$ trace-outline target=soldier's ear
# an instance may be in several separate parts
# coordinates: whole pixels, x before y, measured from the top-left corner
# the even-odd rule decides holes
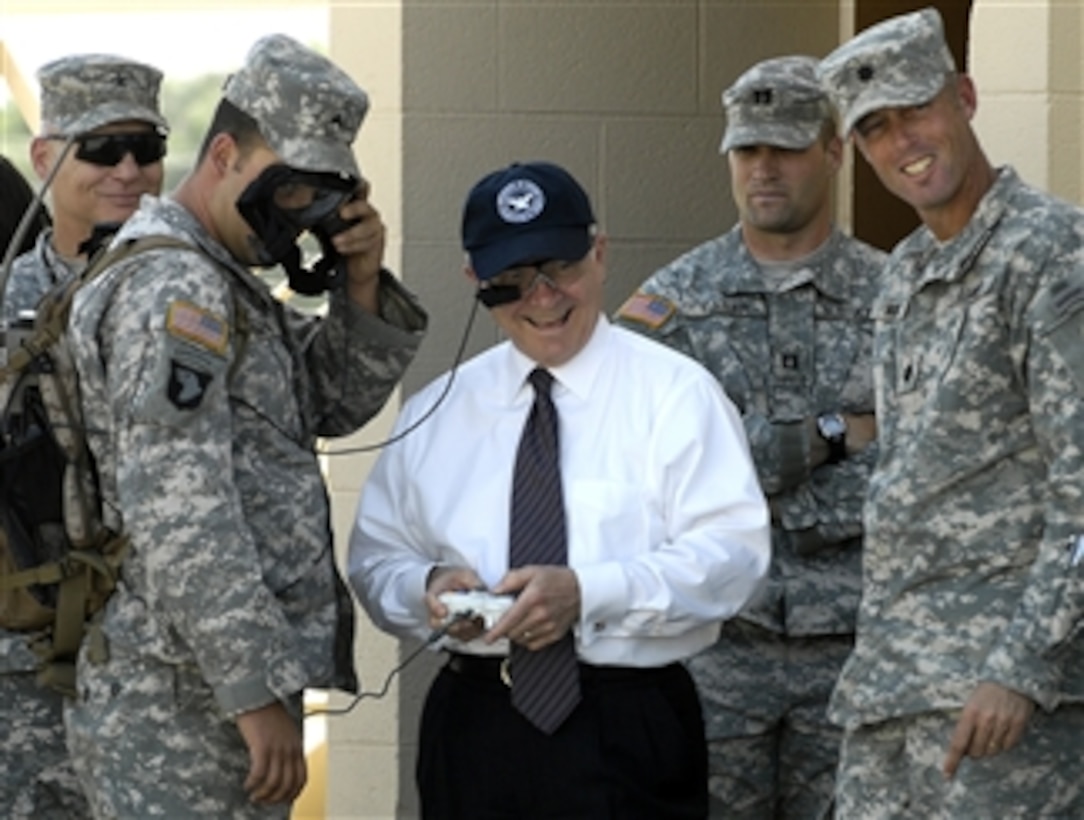
[[[237,153],[237,144],[231,134],[221,132],[213,136],[208,146],[206,161],[210,163],[219,178],[225,175],[234,164]]]
[[[841,168],[843,160],[843,140],[838,136],[833,136],[825,143],[825,152],[833,171],[836,172]]]
[[[30,160],[35,173],[40,179],[44,180],[52,169],[54,159],[58,154],[64,143],[59,140],[51,140],[41,136],[32,138],[29,150]]]

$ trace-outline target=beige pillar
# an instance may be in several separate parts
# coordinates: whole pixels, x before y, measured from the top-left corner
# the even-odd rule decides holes
[[[973,7],[970,48],[970,67],[978,86],[979,106],[975,124],[992,163],[1014,165],[1026,181],[1072,201],[1084,203],[1084,152],[1081,147],[1084,121],[1084,4],[1062,0],[1023,0],[1013,3],[978,0]]]
[[[355,147],[362,173],[370,181],[372,201],[380,211],[389,232],[385,263],[392,271],[401,272],[403,211],[402,130],[402,3],[397,0],[353,0],[349,4],[329,3],[329,51],[331,58],[348,72],[370,96],[370,109]],[[382,699],[364,698],[349,715],[326,718],[322,726],[307,726],[307,731],[326,731],[327,751],[325,818],[386,818],[412,816],[412,808],[399,808],[400,780],[408,775],[413,750],[401,748],[401,721],[410,714],[401,708],[401,683],[396,679]],[[337,554],[345,568],[346,548],[361,485],[378,452],[335,456],[342,450],[379,444],[387,436],[400,402],[393,396],[384,412],[354,437],[325,444],[330,454],[325,460],[331,494]],[[401,643],[377,631],[359,609],[356,655],[364,692],[380,691],[388,674],[400,661]],[[334,694],[327,705],[338,709],[351,703],[348,697]]]

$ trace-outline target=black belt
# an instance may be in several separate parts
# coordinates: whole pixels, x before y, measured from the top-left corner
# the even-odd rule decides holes
[[[459,675],[490,680],[498,680],[510,687],[511,681],[506,656],[482,656],[449,652],[447,661],[444,668]],[[680,669],[680,664],[675,663],[660,667],[601,666],[582,663],[578,663],[582,682],[617,682],[642,681],[647,678],[655,677],[672,673],[676,669]]]

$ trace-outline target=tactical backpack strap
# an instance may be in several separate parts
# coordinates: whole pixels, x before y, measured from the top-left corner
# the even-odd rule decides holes
[[[38,676],[39,682],[71,696],[75,695],[75,660],[85,635],[90,631],[94,634],[88,645],[95,661],[105,660],[104,637],[98,629],[88,627],[88,618],[101,607],[115,588],[128,543],[127,536],[99,535],[98,542],[69,552],[62,561],[55,562],[61,576],[57,583],[57,597],[50,639],[34,647],[43,661]],[[169,235],[150,235],[122,242],[96,254],[78,280],[60,291],[42,323],[43,335],[58,339],[66,331],[75,293],[110,267],[140,253],[166,248],[197,250],[189,243]],[[82,520],[87,521],[97,516],[96,500],[79,491],[77,498]],[[77,470],[90,470],[90,459],[80,427],[74,463]],[[71,418],[79,417],[78,398],[61,391],[62,410]]]
[[[78,399],[58,377],[51,384],[63,422],[67,422],[71,440],[65,452],[69,469],[77,472],[72,500],[83,525],[96,521],[97,525],[81,535],[68,531],[69,548],[63,557],[31,568],[6,570],[0,578],[0,591],[46,585],[55,588],[56,594],[52,615],[44,630],[32,629],[33,623],[26,623],[31,634],[30,647],[39,657],[38,682],[69,695],[75,695],[75,658],[86,633],[88,617],[99,610],[116,585],[121,564],[127,549],[127,538],[109,532],[101,527],[98,500],[84,477],[94,469],[86,447]],[[98,277],[107,268],[141,252],[164,248],[200,250],[173,236],[155,235],[122,242],[109,250],[98,249],[80,276],[48,292],[38,303],[33,330],[18,349],[9,350],[6,364],[0,370],[0,383],[17,377],[41,357],[50,356],[66,332],[74,295],[86,283]],[[87,645],[100,660],[104,643],[99,632]]]
[[[99,608],[116,586],[121,564],[127,551],[128,538],[114,535],[99,549],[72,550],[64,559],[54,565],[62,568],[64,575],[59,580],[53,627],[49,639],[32,645],[40,660],[37,682],[72,697],[76,697],[75,678],[75,659],[86,634],[90,660],[101,663],[107,656],[104,637],[95,623],[88,626],[87,617]]]

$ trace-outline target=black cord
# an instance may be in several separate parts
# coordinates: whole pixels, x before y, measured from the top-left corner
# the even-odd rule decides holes
[[[356,454],[378,450],[401,440],[411,433],[432,416],[437,409],[443,402],[449,393],[462,360],[478,308],[478,301],[474,300],[449,373],[443,389],[432,405],[411,425],[397,434],[377,443],[358,447],[319,451],[321,455],[335,456]]]
[[[334,708],[318,708],[306,712],[304,717],[317,716],[341,716],[349,713],[365,698],[381,699],[386,695],[394,678],[425,650],[445,636],[453,624],[461,620],[475,617],[469,613],[462,613],[454,617],[451,621],[429,635],[423,643],[412,652],[388,674],[381,689],[377,691],[361,692],[354,696],[347,706]]]

